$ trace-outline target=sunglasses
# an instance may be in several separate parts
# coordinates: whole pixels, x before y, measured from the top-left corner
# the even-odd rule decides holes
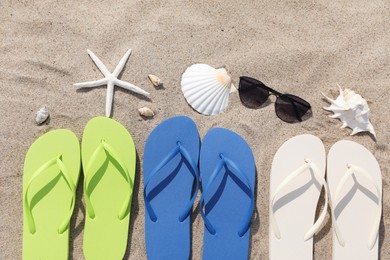
[[[301,122],[311,116],[311,107],[309,103],[301,98],[294,95],[288,94],[283,94],[268,87],[261,82],[255,79],[250,77],[242,76],[240,79],[239,86],[238,90],[241,101],[245,106],[252,108],[258,108],[265,104],[269,100],[269,96],[272,95],[276,96],[277,98],[275,102],[275,111],[277,116],[282,120],[289,123]]]

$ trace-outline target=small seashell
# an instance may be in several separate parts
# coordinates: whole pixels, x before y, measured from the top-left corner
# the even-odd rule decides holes
[[[182,76],[181,85],[183,94],[186,100],[191,107],[200,113],[206,115],[216,115],[224,111],[228,105],[229,93],[236,91],[231,81],[231,77],[224,68],[216,69],[206,64],[194,64],[186,69]]]
[[[154,87],[161,87],[163,84],[162,80],[156,76],[151,74],[149,75],[148,76],[149,80],[150,80]]]
[[[141,116],[148,117],[153,117],[155,115],[153,111],[154,110],[149,109],[151,108],[145,107],[141,107],[143,108],[138,109],[138,111]]]
[[[35,120],[37,124],[37,125],[41,125],[42,124],[46,121],[49,116],[49,112],[47,107],[43,107],[37,112]]]
[[[339,88],[340,95],[334,100],[321,93],[331,105],[328,107],[324,107],[325,110],[335,113],[329,117],[333,118],[337,118],[341,120],[342,124],[341,128],[349,127],[353,130],[351,134],[352,136],[360,132],[368,131],[376,138],[376,134],[372,125],[369,119],[369,114],[370,110],[368,106],[367,101],[360,95],[349,89],[342,90],[340,86]]]

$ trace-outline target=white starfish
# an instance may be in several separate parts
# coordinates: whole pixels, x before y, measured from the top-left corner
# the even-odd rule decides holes
[[[77,88],[89,88],[96,87],[104,85],[107,85],[106,106],[106,115],[108,118],[111,114],[111,111],[113,99],[114,86],[118,86],[133,92],[138,93],[145,96],[149,96],[149,93],[138,87],[130,83],[120,80],[117,78],[127,61],[131,53],[131,49],[129,49],[121,59],[113,72],[111,74],[102,62],[91,50],[87,49],[88,54],[101,72],[104,76],[104,78],[99,80],[80,83],[73,84]]]

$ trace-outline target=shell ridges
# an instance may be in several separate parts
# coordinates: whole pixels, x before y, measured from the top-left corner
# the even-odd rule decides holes
[[[194,64],[186,69],[182,76],[181,83],[183,95],[190,106],[201,114],[208,115],[215,115],[224,111],[228,104],[228,98],[234,87],[231,81],[231,78],[224,68],[216,69],[206,64]]]

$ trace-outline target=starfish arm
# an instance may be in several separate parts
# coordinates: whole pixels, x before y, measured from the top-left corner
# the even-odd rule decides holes
[[[99,69],[103,75],[107,77],[108,76],[111,74],[102,62],[91,50],[87,49],[87,51],[89,55],[93,61]]]
[[[107,84],[106,104],[106,117],[110,117],[111,113],[113,98],[114,87],[114,83],[110,81]]]
[[[116,79],[114,84],[118,86],[128,90],[145,96],[149,96],[149,93],[138,87],[130,83],[117,79]]]
[[[118,77],[120,73],[124,67],[130,55],[132,50],[130,48],[124,55],[121,59],[117,66],[116,67],[112,74],[114,77]]]
[[[72,84],[77,88],[89,88],[101,86],[107,84],[107,80],[104,78],[99,80],[86,82]]]

